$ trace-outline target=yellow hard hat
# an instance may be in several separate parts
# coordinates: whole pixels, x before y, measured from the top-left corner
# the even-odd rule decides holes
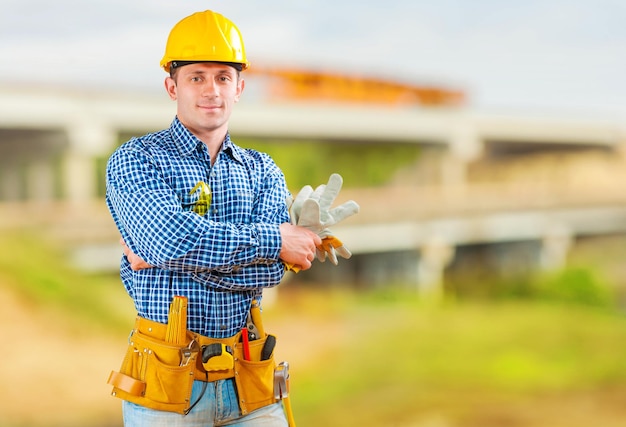
[[[249,66],[246,57],[243,39],[239,30],[234,23],[222,15],[209,10],[195,13],[181,20],[172,28],[167,41],[165,53],[159,65],[167,72],[170,72],[170,66],[172,62],[177,61],[181,63],[196,62],[222,62],[241,65],[241,69],[245,71]]]

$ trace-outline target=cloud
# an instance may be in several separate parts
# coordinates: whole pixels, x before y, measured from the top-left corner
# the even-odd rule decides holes
[[[171,2],[159,0],[105,1],[59,0],[53,3],[23,0],[4,0],[0,22],[0,78],[8,80],[55,82],[161,88],[162,72],[158,67],[167,35],[174,23],[190,13],[211,7],[235,21],[244,35],[249,57],[253,64],[275,64],[279,66],[297,66],[376,75],[410,82],[462,86],[468,90],[475,105],[482,108],[567,108],[571,106],[626,112],[626,86],[621,82],[626,70],[625,48],[626,44],[626,5],[617,0],[531,0],[506,4],[492,0],[427,2],[410,0],[389,0],[385,2],[290,0],[228,0]]]

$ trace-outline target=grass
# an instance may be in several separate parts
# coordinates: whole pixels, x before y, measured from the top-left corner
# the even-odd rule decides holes
[[[118,275],[88,275],[68,266],[64,251],[32,234],[7,234],[0,235],[0,284],[5,283],[12,287],[36,309],[52,310],[62,317],[73,317],[73,321],[77,320],[90,326],[105,329],[127,329],[130,323],[126,317],[129,311],[130,301],[124,292]]]
[[[626,318],[614,311],[587,307],[532,302],[470,303],[450,303],[436,306],[426,305],[415,295],[398,295],[394,298],[374,299],[369,295],[343,296],[344,307],[335,307],[337,319],[343,319],[345,329],[350,331],[340,347],[318,355],[316,364],[294,381],[297,393],[293,403],[300,425],[382,426],[399,425],[433,405],[462,424],[468,414],[455,413],[455,399],[462,402],[480,402],[479,396],[505,406],[532,396],[555,395],[577,391],[619,387],[626,382],[626,364],[622,363],[626,346]]]
[[[481,301],[444,301],[438,304],[421,300],[417,294],[392,289],[356,292],[334,288],[302,288],[289,284],[279,294],[278,303],[266,310],[266,325],[292,324],[322,328],[316,332],[319,343],[304,366],[292,367],[292,404],[300,427],[325,425],[332,426],[549,426],[620,425],[601,418],[611,416],[622,421],[626,413],[600,406],[616,401],[615,407],[622,408],[626,390],[626,317],[615,308],[548,299]],[[127,318],[129,301],[118,278],[86,275],[67,267],[62,253],[30,236],[1,236],[0,283],[15,288],[37,308],[55,311],[68,319],[67,323],[88,324],[115,331],[126,331],[131,320]],[[567,411],[577,416],[563,417]],[[588,403],[578,405],[579,398]]]

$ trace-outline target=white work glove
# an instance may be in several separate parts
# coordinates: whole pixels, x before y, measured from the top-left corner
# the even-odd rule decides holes
[[[353,201],[348,201],[335,208],[330,209],[342,186],[343,178],[337,173],[331,175],[327,184],[318,186],[315,190],[309,185],[302,188],[295,199],[287,199],[292,223],[306,228],[316,233],[322,240],[322,244],[317,247],[317,259],[323,263],[327,256],[334,265],[338,264],[337,255],[346,259],[350,258],[352,254],[332,232],[329,227],[334,225],[359,212],[359,205]]]
[[[320,218],[324,216],[320,206],[316,200],[309,198],[303,203],[299,218],[298,225],[315,232],[322,240],[321,245],[316,248],[317,257],[320,262],[324,262],[327,256],[335,266],[338,264],[337,255],[345,259],[349,259],[352,254],[334,234],[334,233],[321,222]],[[349,201],[350,205],[341,210],[341,216],[333,216],[327,213],[328,223],[335,224],[358,211],[358,205],[353,201]],[[343,217],[344,213],[350,214]],[[356,211],[354,210],[356,205]]]
[[[343,183],[342,177],[339,174],[335,173],[330,176],[328,183],[318,186],[315,190],[309,185],[304,186],[294,200],[287,200],[292,224],[303,226],[317,233],[322,230],[334,225],[359,212],[359,205],[355,202],[351,200],[335,208],[331,209],[332,204],[338,195]],[[304,222],[300,219],[304,216]]]

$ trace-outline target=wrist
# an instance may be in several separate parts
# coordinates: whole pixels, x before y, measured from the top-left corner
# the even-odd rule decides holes
[[[282,244],[282,239],[280,229],[280,225],[276,224],[261,224],[256,224],[257,235],[259,244],[257,251],[257,256],[259,259],[279,261]]]

